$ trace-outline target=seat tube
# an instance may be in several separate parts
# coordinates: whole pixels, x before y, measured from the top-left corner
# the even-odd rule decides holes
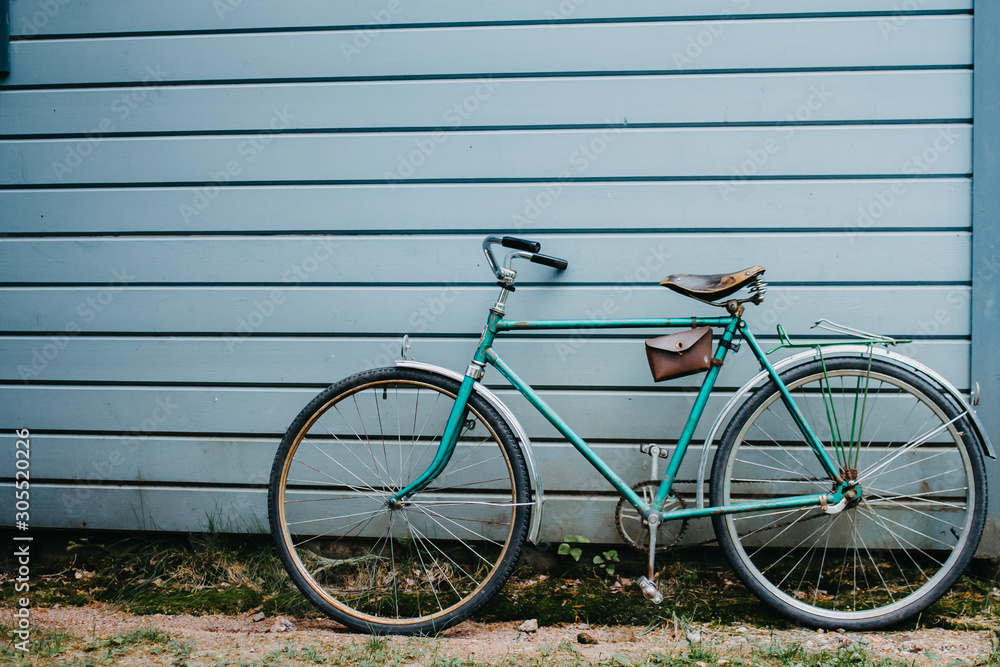
[[[672,486],[701,417],[704,412],[725,358],[742,320],[739,315],[734,315],[726,327],[713,357],[713,363],[706,376],[673,454],[670,459],[654,500],[654,505],[658,508],[662,507],[668,495],[672,493]]]

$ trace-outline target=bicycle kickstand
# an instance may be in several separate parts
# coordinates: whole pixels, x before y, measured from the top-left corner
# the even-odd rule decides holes
[[[662,603],[663,599],[662,594],[658,591],[654,582],[654,576],[655,572],[654,565],[656,549],[656,540],[660,518],[659,514],[655,509],[647,512],[645,522],[649,529],[649,550],[647,575],[639,577],[638,584],[645,598],[658,605]]]

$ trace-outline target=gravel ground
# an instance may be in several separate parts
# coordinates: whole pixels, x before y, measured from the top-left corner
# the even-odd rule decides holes
[[[719,664],[776,646],[802,646],[809,652],[833,651],[857,643],[875,660],[887,657],[917,666],[985,663],[995,632],[929,629],[873,633],[848,633],[813,631],[802,629],[776,630],[739,626],[699,626],[650,629],[644,627],[569,625],[531,629],[531,624],[506,623],[488,624],[465,622],[435,638],[388,637],[385,649],[407,657],[407,664],[428,664],[438,658],[472,659],[485,663],[498,662],[562,664],[561,655],[569,662],[595,664],[616,655],[636,660],[653,653],[688,655],[692,641],[709,650]],[[160,648],[158,654],[141,647],[115,655],[112,665],[141,665],[307,664],[302,650],[314,649],[317,656],[332,655],[353,645],[362,649],[370,638],[349,633],[332,621],[251,616],[131,615],[105,605],[32,610],[32,629],[65,630],[81,641],[68,643],[73,647],[57,659],[60,664],[97,655],[82,648],[86,642],[117,637],[149,627],[164,631],[176,645],[185,645],[184,655]],[[0,624],[12,624],[11,609],[0,610]],[[580,644],[583,634],[596,644]],[[272,656],[282,650],[281,660]]]

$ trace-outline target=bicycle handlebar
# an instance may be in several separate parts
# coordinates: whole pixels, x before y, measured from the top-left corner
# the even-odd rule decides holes
[[[513,250],[508,255],[506,262],[509,266],[510,260],[515,257],[520,257],[528,260],[533,263],[544,265],[560,270],[565,270],[568,266],[568,262],[562,259],[537,253],[541,248],[542,243],[508,236],[501,237],[489,236],[484,239],[483,248],[491,269],[499,279],[503,280],[505,273],[508,269],[500,267],[493,254],[490,244],[498,244]]]
[[[501,240],[501,245],[504,247],[534,253],[540,252],[541,247],[540,243],[508,236],[504,236]]]
[[[568,267],[568,263],[566,260],[541,254],[532,254],[530,258],[530,262],[545,265],[560,270],[564,270]]]

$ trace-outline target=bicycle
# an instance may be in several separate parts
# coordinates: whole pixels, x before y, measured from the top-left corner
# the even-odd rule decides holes
[[[735,572],[759,598],[792,620],[815,627],[866,630],[886,627],[919,613],[948,590],[973,556],[983,531],[987,493],[982,456],[996,457],[974,411],[954,386],[924,365],[888,349],[894,340],[862,333],[855,344],[828,342],[791,343],[779,325],[780,348],[808,348],[772,364],[742,317],[746,304],[761,305],[766,289],[762,267],[716,276],[672,275],[660,283],[676,292],[725,309],[725,316],[652,319],[505,321],[505,303],[515,289],[515,258],[563,271],[567,261],[540,254],[540,243],[490,235],[482,246],[500,289],[465,375],[405,358],[394,366],[364,371],[336,383],[316,396],[291,423],[276,454],[269,484],[269,522],[282,563],[301,592],[325,614],[356,631],[408,634],[439,632],[466,619],[490,599],[509,578],[526,540],[537,541],[544,493],[528,437],[514,415],[480,380],[488,363],[556,427],[620,494],[615,523],[624,541],[648,553],[647,572],[638,581],[644,595],[656,604],[663,600],[655,584],[655,555],[672,544],[689,518],[711,516],[717,540]],[[655,379],[704,372],[706,376],[660,481],[628,485],[491,348],[497,335],[508,331],[580,329],[679,328],[685,331],[646,342]],[[728,353],[738,350],[738,338],[749,347],[763,369],[732,396],[703,443],[693,508],[673,491],[673,484]],[[725,423],[709,476],[710,503],[704,503],[705,469],[710,448]],[[641,447],[656,463],[668,450],[654,444]],[[501,266],[493,253],[494,244],[510,249]],[[712,349],[714,330],[721,330],[720,342]]]

